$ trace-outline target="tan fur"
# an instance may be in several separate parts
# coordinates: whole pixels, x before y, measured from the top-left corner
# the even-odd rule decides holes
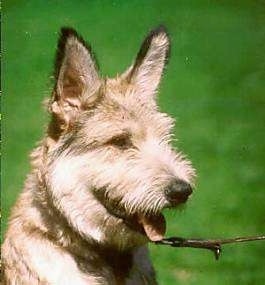
[[[162,27],[149,34],[142,46],[134,64],[124,74],[113,79],[103,79],[98,75],[97,68],[90,50],[73,29],[63,29],[58,46],[55,77],[56,82],[49,106],[52,118],[47,134],[32,154],[32,170],[27,178],[24,189],[13,209],[2,249],[4,284],[72,284],[156,284],[154,272],[148,256],[146,245],[148,241],[147,236],[130,225],[137,222],[138,215],[155,215],[170,205],[165,196],[165,189],[173,179],[180,179],[191,184],[195,173],[188,161],[171,147],[171,132],[174,121],[167,115],[159,112],[155,99],[157,89],[164,67],[169,47],[169,37]]]

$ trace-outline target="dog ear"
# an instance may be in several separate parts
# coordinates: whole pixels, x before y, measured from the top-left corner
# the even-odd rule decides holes
[[[56,81],[50,107],[52,113],[59,118],[61,123],[68,124],[76,116],[77,112],[84,108],[87,105],[95,100],[101,83],[98,72],[98,69],[91,51],[90,47],[77,33],[73,28],[62,28],[59,39],[55,61],[55,67],[54,76]]]
[[[128,82],[134,84],[141,97],[142,96],[149,96],[155,93],[159,84],[163,71],[168,59],[170,47],[170,42],[168,34],[164,26],[159,26],[159,27],[151,31],[148,35],[143,42],[141,47],[137,55],[135,62],[131,68],[128,72],[127,78]]]

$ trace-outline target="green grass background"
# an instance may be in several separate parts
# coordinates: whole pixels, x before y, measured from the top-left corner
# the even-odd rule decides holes
[[[106,1],[92,0],[88,1],[10,0],[3,3],[3,95],[2,108],[3,114],[2,207],[3,223],[1,232],[5,231],[7,217],[29,169],[28,154],[42,134],[47,117],[41,107],[42,100],[49,95],[52,86],[50,77],[58,33],[61,26],[73,26],[91,43],[100,63],[102,74],[112,76],[126,68],[135,56],[142,40],[150,29],[162,23],[168,28],[172,41],[171,58],[161,85],[159,103],[162,109],[178,119],[176,130],[179,148],[189,155],[198,173],[197,188],[185,211],[167,213],[168,229],[167,235],[206,237],[230,237],[265,233],[265,24],[265,1],[243,1],[213,1],[148,0]],[[160,284],[265,284],[265,242],[225,246],[221,260],[216,262],[211,253],[193,249],[179,249],[151,246],[151,252]]]

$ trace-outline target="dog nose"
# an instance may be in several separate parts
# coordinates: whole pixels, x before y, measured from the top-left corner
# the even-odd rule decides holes
[[[189,196],[192,192],[192,190],[191,185],[186,182],[182,180],[176,180],[167,187],[165,191],[166,196],[169,202],[182,203],[186,202]]]

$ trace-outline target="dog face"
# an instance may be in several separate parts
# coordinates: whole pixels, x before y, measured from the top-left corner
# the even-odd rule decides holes
[[[167,60],[169,49],[169,38],[164,28],[160,27],[150,33],[144,41],[133,65],[121,75],[113,79],[103,79],[99,76],[97,67],[92,55],[91,50],[79,35],[73,29],[63,29],[58,46],[55,74],[56,83],[50,105],[52,120],[48,133],[53,144],[50,150],[49,161],[50,169],[48,178],[52,191],[63,191],[63,198],[68,193],[84,196],[89,195],[91,204],[89,212],[80,210],[82,215],[94,215],[95,221],[93,226],[100,231],[108,231],[106,224],[103,228],[96,216],[101,216],[104,208],[104,220],[113,219],[119,227],[118,235],[125,231],[130,236],[139,236],[153,240],[162,239],[165,232],[165,222],[161,211],[166,207],[174,207],[185,202],[192,191],[194,172],[190,162],[183,155],[172,148],[171,143],[174,120],[167,115],[159,111],[156,102],[156,92]]]

